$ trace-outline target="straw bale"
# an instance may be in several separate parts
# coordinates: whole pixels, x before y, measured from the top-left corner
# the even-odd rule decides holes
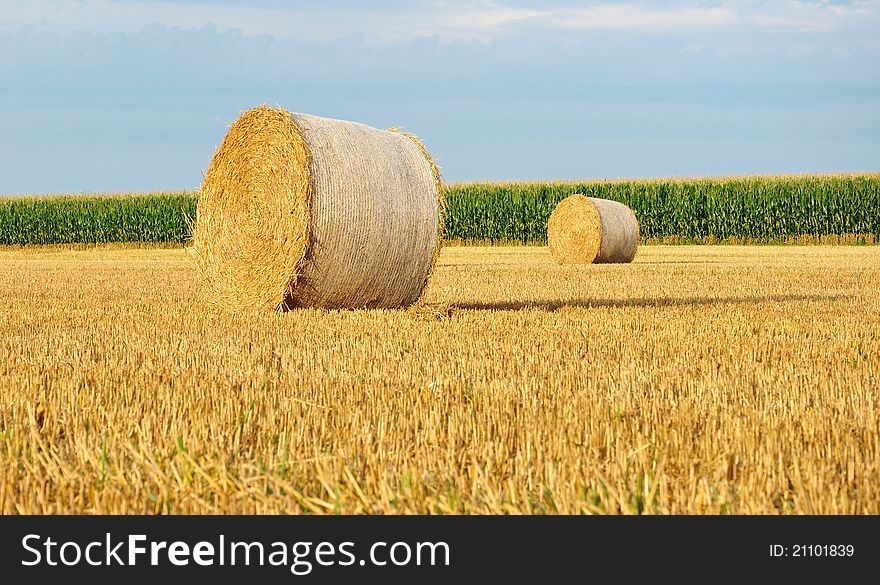
[[[421,297],[441,245],[442,223],[442,189],[436,165],[417,138],[400,132],[380,130],[358,123],[312,116],[264,106],[247,111],[233,124],[211,162],[200,195],[192,250],[212,300],[231,307],[258,309],[309,307],[338,308],[396,308],[411,305]]]
[[[632,261],[638,247],[639,233],[638,223],[631,209],[622,203],[575,194],[561,201],[553,211],[548,222],[548,243],[552,255],[557,262],[563,264],[592,263],[627,263]]]

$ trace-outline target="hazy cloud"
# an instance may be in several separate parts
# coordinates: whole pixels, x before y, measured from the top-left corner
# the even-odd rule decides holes
[[[450,179],[702,174],[875,168],[880,157],[880,54],[877,2],[613,2],[437,1],[373,3],[335,1],[322,3],[259,1],[36,0],[0,2],[0,193],[91,189],[114,190],[196,187],[215,147],[240,110],[269,100],[299,111],[358,120],[377,126],[401,125],[422,135]]]
[[[878,1],[845,2],[753,1],[699,3],[691,2],[559,2],[527,3],[499,0],[397,2],[379,5],[354,1],[313,3],[268,1],[254,2],[194,0],[188,1],[106,0],[8,0],[2,22],[5,27],[36,26],[53,30],[135,31],[154,22],[172,28],[197,29],[210,25],[221,31],[238,30],[247,35],[266,35],[303,40],[327,40],[357,34],[363,35],[366,43],[394,43],[424,36],[437,36],[444,40],[488,40],[509,34],[512,28],[549,32],[558,29],[615,30],[639,30],[653,32],[727,30],[733,32],[745,30],[786,28],[807,31],[831,31],[862,27],[868,17],[876,27]]]

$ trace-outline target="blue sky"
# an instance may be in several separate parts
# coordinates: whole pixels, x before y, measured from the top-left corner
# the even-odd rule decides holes
[[[423,137],[448,180],[589,178],[879,170],[880,161],[880,0],[861,1],[529,2],[519,0],[328,2],[215,0],[0,0],[0,194],[195,189],[227,127],[242,110],[268,101],[296,111],[360,121],[379,127],[400,126]]]

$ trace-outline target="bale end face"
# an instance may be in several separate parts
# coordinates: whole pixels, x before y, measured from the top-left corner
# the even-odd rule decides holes
[[[553,257],[559,264],[568,264],[591,263],[595,261],[599,253],[601,243],[602,231],[601,221],[596,208],[586,196],[576,194],[563,199],[553,211],[548,222],[548,244]]]
[[[215,303],[236,308],[273,309],[280,307],[295,287],[310,240],[311,171],[309,150],[301,131],[285,110],[262,106],[244,112],[231,126],[220,147],[215,151],[200,192],[193,239],[193,255],[202,275],[209,299]]]

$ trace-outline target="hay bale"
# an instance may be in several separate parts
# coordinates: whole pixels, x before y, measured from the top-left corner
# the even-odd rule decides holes
[[[551,214],[548,224],[548,243],[552,255],[557,262],[563,264],[590,263],[626,263],[631,262],[637,250],[639,235],[639,226],[635,216],[630,208],[618,202],[575,194],[566,198],[559,203]]]
[[[414,136],[392,130],[380,130],[358,123],[317,117],[264,106],[245,111],[232,126],[211,161],[200,193],[192,251],[213,302],[239,308],[268,309],[303,307],[346,308],[395,308],[411,305],[421,297],[441,246],[443,200],[439,172],[429,154]]]

